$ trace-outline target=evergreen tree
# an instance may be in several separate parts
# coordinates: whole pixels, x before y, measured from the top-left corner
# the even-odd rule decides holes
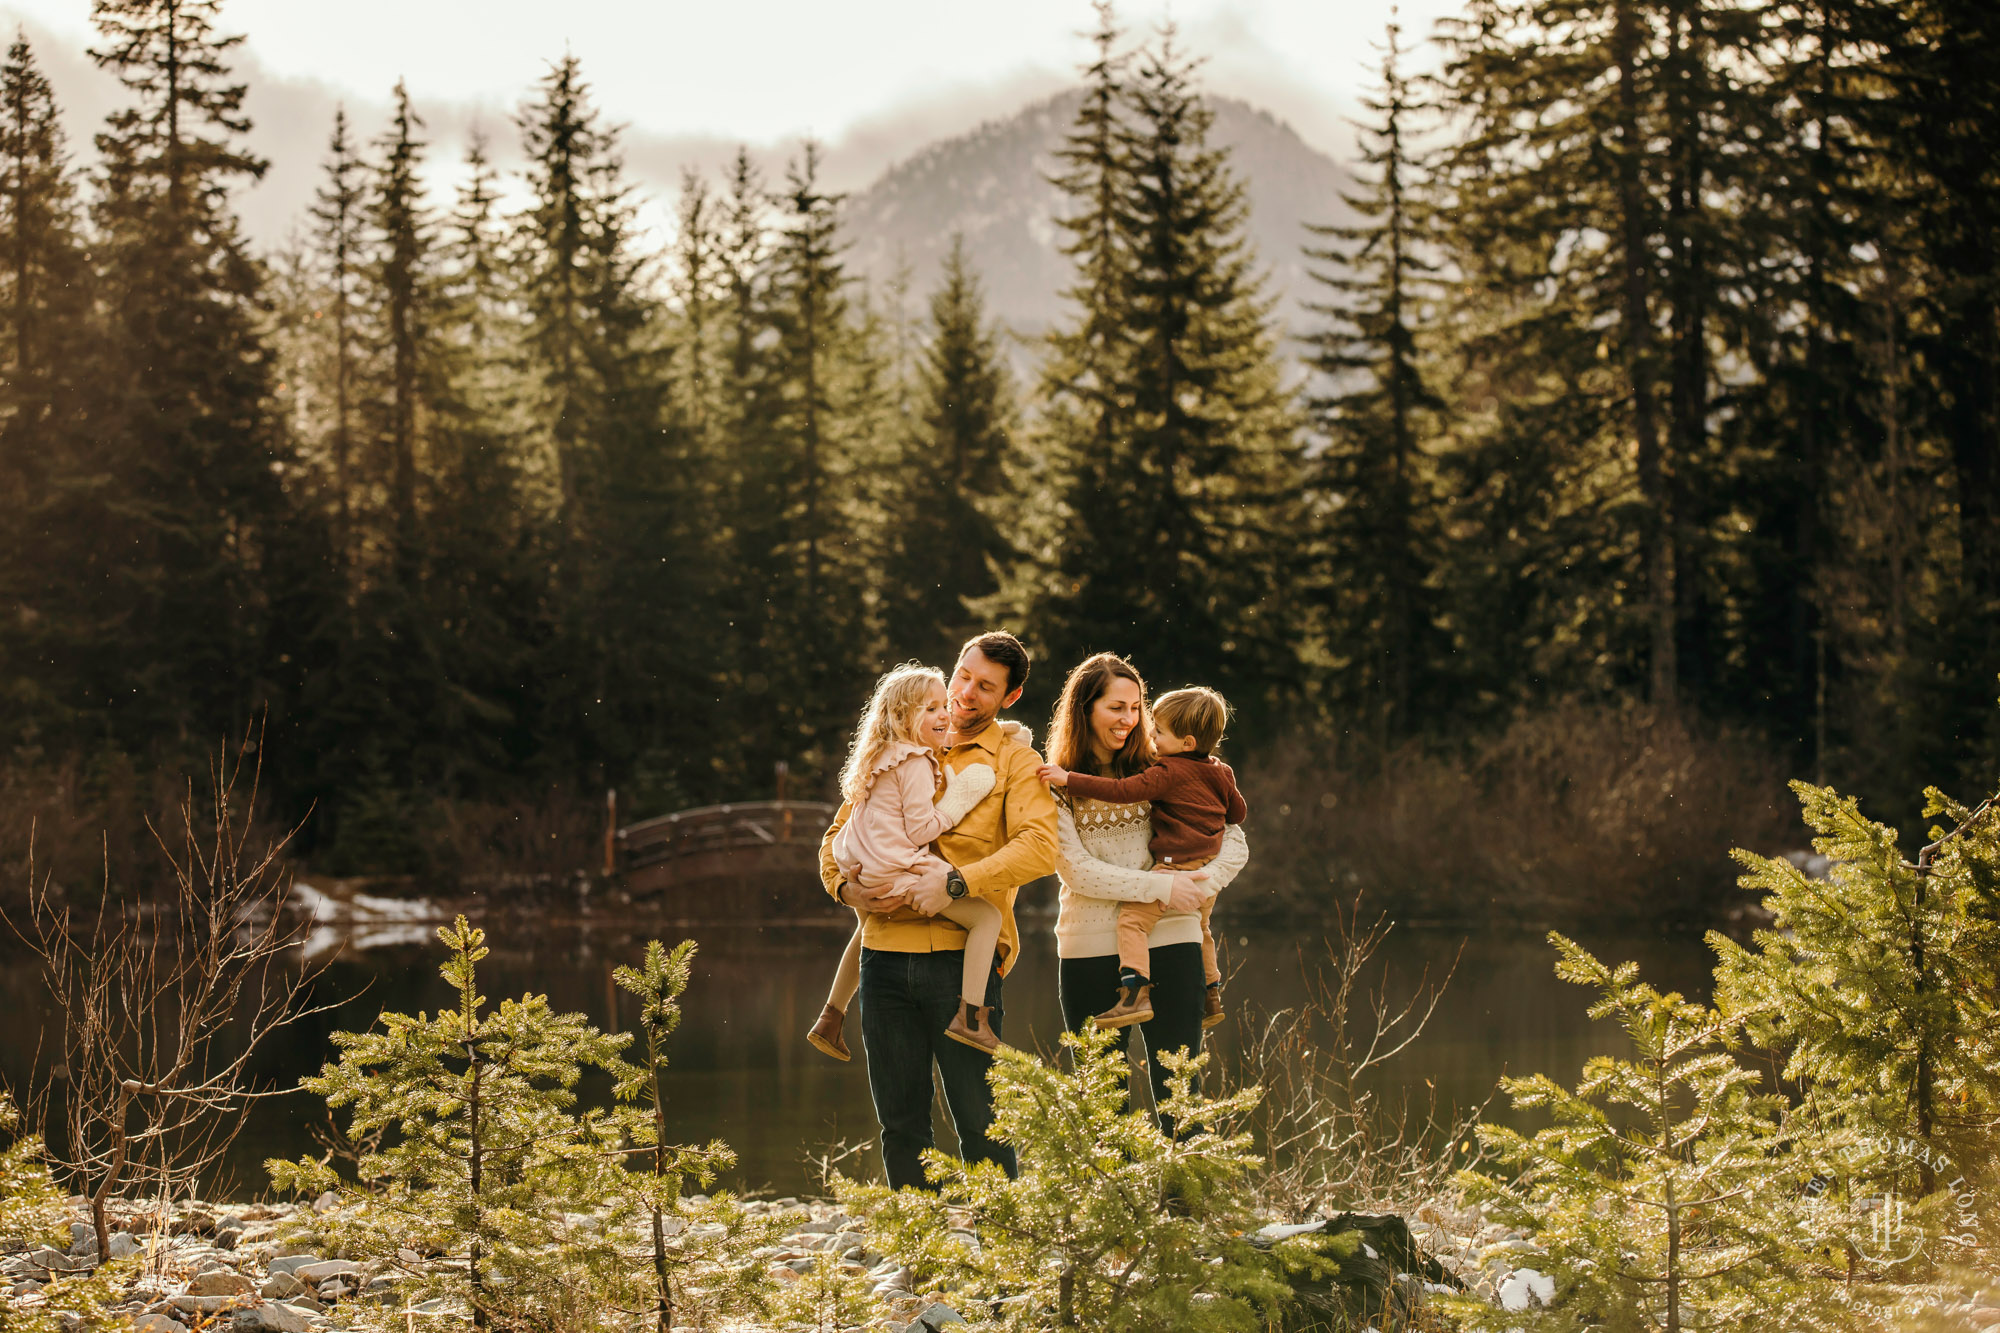
[[[1635,1048],[1632,1058],[1593,1056],[1574,1092],[1545,1075],[1502,1080],[1516,1108],[1547,1112],[1555,1123],[1530,1137],[1508,1128],[1481,1124],[1478,1137],[1493,1156],[1495,1170],[1463,1172],[1460,1183],[1488,1216],[1529,1236],[1547,1273],[1525,1264],[1503,1284],[1499,1309],[1474,1298],[1447,1298],[1447,1307],[1470,1328],[1555,1333],[1559,1330],[1611,1329],[1671,1333],[1701,1329],[1845,1329],[1847,1314],[1827,1285],[1812,1280],[1813,1251],[1820,1239],[1807,1190],[1818,1161],[1797,1149],[1783,1097],[1757,1091],[1759,1075],[1736,1061],[1741,1021],[1639,982],[1633,962],[1610,969],[1573,942],[1553,932],[1561,978],[1599,990],[1590,1016],[1615,1018]]]
[[[1159,1110],[1181,1128],[1178,1135],[1163,1134],[1151,1113],[1127,1107],[1127,1068],[1112,1034],[1087,1030],[1061,1036],[1073,1073],[1009,1048],[993,1063],[994,1136],[1017,1147],[1021,1170],[1014,1180],[993,1163],[965,1163],[933,1149],[926,1156],[938,1193],[842,1185],[842,1201],[866,1208],[888,1248],[926,1280],[962,1287],[993,1305],[984,1327],[1005,1330],[1243,1329],[1259,1325],[1290,1293],[1281,1275],[1358,1249],[1358,1235],[1294,1235],[1276,1242],[1266,1257],[1244,1235],[1252,1207],[1246,1184],[1256,1156],[1236,1125],[1258,1097],[1254,1089],[1210,1099],[1192,1091],[1204,1058],[1169,1052],[1171,1096]],[[954,1228],[970,1228],[979,1242],[967,1245]]]
[[[908,440],[897,468],[887,519],[892,556],[883,569],[885,634],[890,659],[950,660],[976,627],[969,606],[997,591],[996,569],[1006,569],[1017,553],[1004,533],[1018,522],[1012,381],[994,329],[986,322],[983,291],[964,254],[963,238],[955,236],[945,259],[941,283],[930,299],[930,319],[918,374],[923,398],[920,422]]]
[[[412,1299],[445,1296],[467,1308],[475,1328],[541,1326],[579,1312],[593,1324],[607,1312],[590,1302],[617,1261],[602,1233],[573,1226],[568,1219],[609,1201],[617,1185],[617,1129],[609,1114],[574,1110],[574,1089],[585,1068],[617,1066],[627,1038],[599,1033],[579,1015],[553,1013],[545,997],[528,995],[490,1010],[478,988],[477,965],[486,955],[485,934],[461,917],[437,933],[449,952],[441,972],[457,996],[456,1006],[433,1016],[382,1012],[376,1031],[332,1034],[341,1059],[300,1085],[349,1110],[348,1134],[358,1143],[387,1142],[364,1151],[356,1164],[360,1185],[343,1181],[321,1160],[266,1163],[278,1188],[312,1194],[332,1189],[358,1204],[323,1224],[347,1251],[403,1274]],[[449,1262],[411,1261],[412,1252],[445,1258]]]
[[[773,501],[769,519],[761,523],[738,508],[752,546],[749,576],[768,580],[745,591],[767,602],[762,636],[751,657],[770,684],[769,723],[754,768],[786,760],[809,777],[832,772],[855,703],[869,675],[869,626],[864,602],[867,558],[859,528],[859,473],[878,464],[879,435],[870,428],[879,382],[867,331],[854,317],[838,232],[838,196],[823,192],[818,179],[818,147],[810,142],[789,168],[771,251],[766,316],[775,337],[763,366],[758,403],[770,453],[742,460],[749,489]]]
[[[1307,249],[1308,257],[1336,268],[1313,273],[1332,293],[1328,303],[1312,307],[1330,322],[1313,340],[1312,363],[1330,389],[1313,403],[1329,442],[1315,460],[1318,486],[1330,496],[1322,583],[1329,606],[1327,632],[1339,703],[1369,720],[1379,748],[1410,734],[1418,717],[1432,715],[1424,673],[1446,655],[1434,624],[1438,612],[1432,578],[1438,558],[1438,481],[1425,447],[1443,402],[1429,386],[1418,341],[1428,308],[1439,298],[1437,238],[1424,155],[1412,145],[1421,108],[1401,67],[1400,29],[1391,23],[1382,60],[1380,89],[1362,104],[1377,120],[1363,128],[1362,164],[1376,176],[1364,194],[1342,195],[1362,221],[1354,226],[1312,226],[1311,231],[1334,246]]]
[[[91,53],[136,99],[111,115],[97,141],[105,173],[97,211],[113,345],[105,380],[116,450],[132,491],[130,516],[105,538],[126,600],[122,663],[139,665],[115,719],[125,739],[237,729],[258,695],[257,666],[265,652],[267,590],[258,572],[266,541],[288,518],[280,476],[289,465],[267,415],[268,361],[258,326],[259,270],[244,248],[228,204],[230,190],[261,175],[266,163],[244,149],[243,85],[229,81],[228,56],[241,39],[215,33],[216,0],[98,0],[92,16],[104,42]]]
[[[355,519],[355,389],[359,359],[357,343],[360,335],[359,272],[365,258],[363,165],[350,144],[344,106],[337,106],[323,181],[310,214],[316,224],[314,242],[324,269],[333,348],[331,445],[335,510],[335,544],[344,570],[352,562]]]
[[[8,731],[15,743],[32,748],[41,743],[44,728],[60,739],[79,712],[103,707],[111,683],[97,657],[108,630],[100,546],[116,495],[91,419],[98,371],[89,264],[55,98],[24,37],[15,37],[0,68],[0,588],[0,598],[21,610],[0,628],[0,692],[15,702]]]
[[[1242,231],[1243,191],[1207,137],[1212,120],[1169,30],[1121,89],[1112,70],[1092,76],[1110,84],[1125,112],[1110,159],[1064,177],[1090,241],[1078,260],[1089,290],[1099,293],[1092,267],[1110,267],[1108,307],[1087,309],[1077,336],[1086,354],[1058,362],[1075,378],[1054,377],[1046,387],[1064,406],[1050,414],[1051,443],[1069,468],[1058,563],[1028,597],[1028,623],[1058,661],[1128,638],[1154,675],[1215,685],[1254,720],[1299,685],[1300,612],[1291,588],[1301,496],[1299,421],[1281,380],[1274,341]],[[1078,194],[1105,171],[1116,185],[1111,197]],[[1092,91],[1081,115],[1089,121],[1100,98]],[[1079,123],[1078,134],[1095,139],[1095,123]]]
[[[1830,1125],[1960,1149],[1969,1144],[2000,1110],[2000,844],[1993,801],[1971,811],[1931,789],[1925,815],[1950,818],[1952,830],[1936,829],[1914,864],[1902,858],[1895,831],[1863,816],[1858,801],[1828,789],[1794,783],[1818,850],[1833,861],[1825,879],[1810,879],[1789,860],[1737,853],[1774,918],[1749,949],[1713,932],[1719,1001],[1743,1018],[1758,1042],[1785,1055],[1785,1077],[1799,1084]],[[1921,1190],[1928,1194],[1937,1184],[1926,1166]]]
[[[389,128],[377,145],[382,155],[369,202],[369,218],[378,244],[369,276],[378,307],[374,314],[384,379],[377,429],[387,465],[392,541],[406,581],[416,555],[419,481],[419,415],[441,388],[433,365],[435,285],[432,225],[423,201],[420,176],[425,145],[415,137],[423,123],[411,106],[406,86],[398,81]]]
[[[639,1149],[637,1180],[638,1204],[650,1232],[656,1312],[661,1333],[672,1333],[678,1313],[693,1305],[714,1304],[724,1293],[714,1290],[718,1271],[730,1273],[729,1266],[717,1262],[731,1247],[693,1243],[728,1237],[742,1253],[743,1216],[726,1201],[711,1201],[689,1218],[681,1190],[686,1179],[704,1188],[735,1163],[735,1155],[719,1140],[700,1148],[677,1147],[669,1139],[664,1072],[667,1064],[666,1039],[680,1025],[680,998],[688,984],[695,943],[688,939],[669,952],[658,940],[650,940],[640,968],[621,966],[613,973],[617,985],[640,1001],[645,1061],[625,1069],[618,1090],[622,1100],[638,1103],[641,1114],[631,1119],[628,1133]],[[736,1277],[748,1275],[739,1265]]]

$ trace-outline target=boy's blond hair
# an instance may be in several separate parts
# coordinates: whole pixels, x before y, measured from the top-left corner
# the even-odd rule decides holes
[[[895,667],[880,678],[856,728],[848,759],[841,774],[840,789],[844,800],[856,801],[866,788],[867,781],[882,753],[898,740],[922,744],[915,731],[914,722],[933,685],[942,688],[945,683],[941,671],[912,662]]]
[[[1214,750],[1223,738],[1231,712],[1230,706],[1218,692],[1206,687],[1188,687],[1164,693],[1154,703],[1152,711],[1155,722],[1179,736],[1194,740],[1198,750],[1206,753]]]

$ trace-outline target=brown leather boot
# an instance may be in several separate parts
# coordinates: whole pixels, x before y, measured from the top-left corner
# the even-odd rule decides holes
[[[1107,1030],[1121,1028],[1153,1019],[1155,1013],[1150,1000],[1150,983],[1121,986],[1119,1001],[1109,1009],[1094,1016],[1092,1021],[1098,1028]]]
[[[851,1054],[843,1039],[844,1011],[828,1002],[807,1035],[807,1039],[815,1048],[836,1059],[845,1062],[851,1061]]]
[[[944,1034],[950,1038],[981,1051],[990,1056],[996,1054],[1002,1044],[991,1028],[991,1006],[974,1006],[967,1002],[960,1005]]]
[[[1221,1024],[1226,1017],[1222,1001],[1222,987],[1218,984],[1211,984],[1205,988],[1204,1005],[1203,1030],[1211,1029]]]

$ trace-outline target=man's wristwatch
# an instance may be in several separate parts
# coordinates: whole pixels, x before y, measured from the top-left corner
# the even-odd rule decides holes
[[[955,867],[948,870],[946,881],[946,891],[949,897],[954,900],[962,899],[968,895],[969,888],[961,872]]]

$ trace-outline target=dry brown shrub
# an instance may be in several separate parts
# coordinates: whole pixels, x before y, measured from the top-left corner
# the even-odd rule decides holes
[[[130,758],[120,755],[93,764],[74,758],[57,761],[24,760],[0,767],[0,887],[0,895],[10,907],[24,904],[31,843],[37,874],[55,897],[95,900],[107,887],[114,902],[156,896],[173,882],[147,819],[159,827],[170,827],[182,794],[179,777],[168,773],[142,774]]]
[[[558,884],[601,867],[606,813],[602,796],[587,796],[565,787],[553,787],[533,797],[478,802],[464,801],[441,803],[424,839],[433,873],[450,886],[497,887]]]
[[[1728,853],[1737,846],[1770,853],[1806,844],[1778,758],[1743,735],[1695,728],[1648,708],[1599,706],[1571,702],[1519,718],[1502,733],[1449,754],[1408,743],[1372,765],[1344,763],[1339,743],[1292,743],[1268,753],[1243,773],[1260,880],[1277,887],[1269,905],[1284,912],[1323,911],[1360,893],[1405,921],[1462,923],[1516,920],[1526,927],[1678,922],[1709,923],[1743,898]]]

